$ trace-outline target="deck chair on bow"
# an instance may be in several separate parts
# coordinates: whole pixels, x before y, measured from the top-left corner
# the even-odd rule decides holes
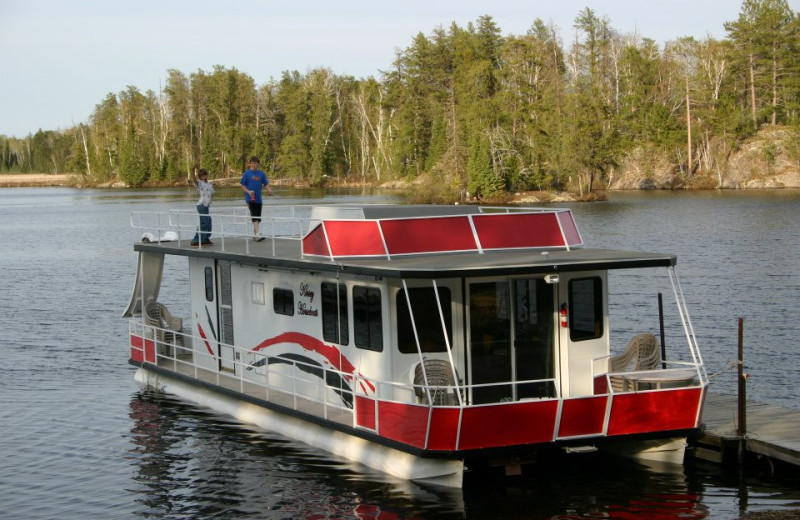
[[[633,337],[623,353],[610,358],[610,372],[615,373],[629,371],[629,365],[633,362],[633,371],[640,371],[657,369],[661,360],[659,345],[656,337],[651,334],[643,333]],[[616,392],[624,390],[624,378],[617,376],[610,376],[611,387]]]
[[[152,301],[145,306],[144,311],[145,324],[153,328],[156,341],[160,348],[162,354],[168,355],[172,355],[172,347],[176,345],[183,347],[183,337],[182,333],[183,325],[182,318],[173,316],[163,304],[159,302]]]
[[[422,363],[418,363],[415,369],[414,380],[414,390],[419,402],[423,404],[440,405],[458,405],[458,399],[455,393],[455,383],[452,366],[448,361],[435,359],[425,359]],[[430,395],[430,403],[428,400],[428,392],[425,387],[426,376]]]

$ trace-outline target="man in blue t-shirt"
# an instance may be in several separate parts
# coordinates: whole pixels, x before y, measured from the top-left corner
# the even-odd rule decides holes
[[[254,240],[259,241],[264,240],[264,237],[260,236],[260,225],[263,201],[261,190],[264,185],[268,194],[272,195],[272,191],[265,173],[259,169],[261,163],[256,156],[250,158],[249,165],[249,169],[244,172],[242,177],[240,183],[244,192],[245,200],[248,205],[253,225],[254,233]]]

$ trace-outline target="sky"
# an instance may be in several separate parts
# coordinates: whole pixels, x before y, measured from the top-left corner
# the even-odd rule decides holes
[[[304,73],[323,66],[340,75],[380,77],[380,71],[390,69],[397,50],[407,49],[418,32],[429,36],[437,26],[449,27],[453,22],[462,27],[484,15],[490,15],[504,35],[524,35],[537,17],[557,27],[566,47],[575,39],[574,19],[581,10],[589,6],[598,16],[608,18],[612,28],[624,34],[635,33],[662,43],[682,36],[725,38],[724,22],[738,19],[742,0],[400,0],[127,0],[0,0],[0,135],[22,137],[40,130],[63,130],[88,121],[96,105],[111,93],[117,94],[130,86],[158,93],[171,68],[188,75],[199,70],[211,72],[216,64],[249,74],[260,87],[289,69]],[[789,0],[790,7],[797,12],[800,0]]]

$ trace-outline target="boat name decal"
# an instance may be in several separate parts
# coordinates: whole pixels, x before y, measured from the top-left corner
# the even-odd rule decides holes
[[[303,302],[298,302],[297,311],[299,315],[317,317],[318,315],[318,309],[311,307],[307,303]]]
[[[309,302],[298,301],[297,310],[298,315],[305,316],[318,317],[319,313],[319,310],[310,305],[313,301],[315,294],[308,283],[300,283],[299,297],[304,298],[308,298]]]
[[[314,296],[315,294],[313,290],[311,290],[309,284],[305,283],[301,283],[300,288],[300,296],[309,298],[309,302],[313,302]]]

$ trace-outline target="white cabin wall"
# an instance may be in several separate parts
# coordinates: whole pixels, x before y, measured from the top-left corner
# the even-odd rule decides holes
[[[199,258],[189,258],[189,272],[191,292],[190,296],[191,302],[191,330],[187,331],[191,336],[195,363],[200,367],[216,371],[219,365],[217,357],[218,349],[218,339],[219,329],[217,321],[217,299],[215,263],[213,259]],[[211,268],[214,278],[213,301],[208,301],[206,297],[205,276],[205,268]]]
[[[244,354],[243,362],[250,363],[267,355],[290,354],[308,357],[329,369],[333,367],[321,353],[314,350],[313,344],[325,344],[325,352],[337,351],[346,362],[340,366],[353,365],[355,373],[372,380],[386,380],[390,366],[391,336],[391,326],[386,300],[388,291],[385,281],[372,279],[351,279],[318,273],[260,268],[255,266],[234,264],[231,269],[234,335],[236,345],[246,351],[257,347],[285,333],[297,333],[301,334],[259,350],[264,354],[250,355]],[[352,301],[352,290],[356,285],[380,288],[382,301],[383,352],[376,352],[355,347]],[[322,282],[346,284],[348,297],[348,320],[349,336],[347,345],[331,344],[323,340],[322,323],[321,286]],[[314,379],[310,374],[297,374],[288,364],[273,364],[269,366],[270,384],[291,386],[293,377],[310,381]],[[294,301],[294,314],[290,316],[276,313],[273,306],[273,288],[291,290]],[[324,393],[317,381],[308,383],[307,394],[311,397],[322,398]],[[265,369],[244,371],[245,378],[263,377]],[[363,385],[353,385],[353,390],[363,394],[367,387]],[[253,285],[259,285],[256,293],[263,296],[263,303],[254,297]],[[307,347],[295,341],[298,337]]]
[[[608,282],[607,271],[589,271],[585,272],[562,273],[560,276],[557,307],[564,303],[568,303],[568,285],[570,280],[599,277],[602,283],[602,319],[603,335],[597,338],[578,341],[573,341],[570,337],[570,328],[558,326],[559,362],[562,393],[564,397],[572,397],[594,395],[594,384],[593,375],[598,375],[598,359],[608,356],[610,349],[610,337],[608,311]],[[572,320],[574,316],[568,316],[568,320]]]

